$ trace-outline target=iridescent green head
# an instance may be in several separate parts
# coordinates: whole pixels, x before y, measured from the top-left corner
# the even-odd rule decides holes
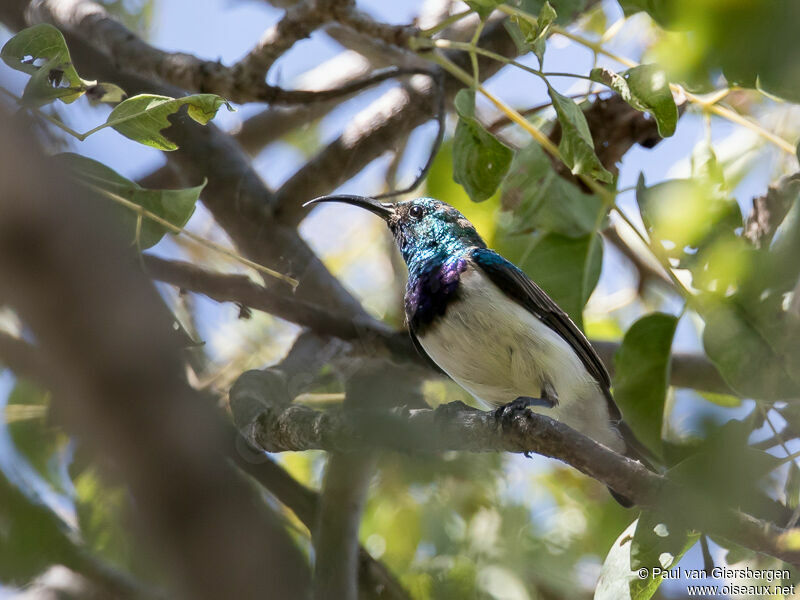
[[[395,203],[383,203],[371,198],[347,195],[334,195],[315,199],[305,204],[325,202],[341,202],[361,207],[383,218],[392,232],[406,263],[410,266],[421,261],[436,258],[444,258],[458,254],[469,247],[485,247],[485,244],[474,227],[458,210],[443,202],[430,198],[421,198]]]

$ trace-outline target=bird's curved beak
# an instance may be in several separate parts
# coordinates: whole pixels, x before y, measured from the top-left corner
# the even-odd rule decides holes
[[[304,207],[313,204],[328,202],[338,202],[353,205],[369,211],[387,221],[394,215],[395,211],[394,205],[390,203],[384,203],[368,197],[353,195],[330,195],[316,198],[303,204]]]

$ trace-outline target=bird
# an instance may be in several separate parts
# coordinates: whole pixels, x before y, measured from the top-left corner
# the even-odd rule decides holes
[[[459,211],[445,202],[425,197],[390,204],[365,196],[343,194],[318,197],[304,205],[335,202],[358,206],[384,219],[409,270],[404,299],[406,322],[416,349],[480,402],[496,408],[498,417],[510,410],[529,409],[556,419],[619,453],[635,459],[652,468],[650,454],[625,423],[611,393],[609,374],[594,348],[570,317],[534,282],[521,269],[487,246],[472,223]],[[632,506],[631,500],[611,489],[612,496],[623,506]]]

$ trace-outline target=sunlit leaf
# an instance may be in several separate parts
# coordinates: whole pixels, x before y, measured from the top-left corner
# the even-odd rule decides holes
[[[503,1],[498,0],[465,0],[465,3],[483,19],[487,17]]]
[[[75,502],[77,515],[82,537],[89,548],[117,564],[130,568],[138,558],[133,552],[133,541],[125,527],[125,520],[130,510],[130,493],[123,487],[112,487],[105,484],[94,469],[90,468],[75,476]]]
[[[92,104],[101,103],[117,103],[121,102],[127,98],[127,94],[123,89],[116,85],[111,83],[98,83],[98,84],[88,86],[85,91],[87,97]]]
[[[637,575],[630,569],[632,540],[635,533],[638,520],[634,520],[620,535],[609,550],[602,567],[594,595],[594,600],[631,600],[630,583]]]
[[[543,63],[543,58],[546,47],[546,41],[553,23],[557,16],[556,12],[549,2],[545,1],[538,14],[535,25],[523,18],[514,16],[513,20],[519,28],[524,42],[528,49],[532,51],[537,57],[541,66]]]
[[[670,137],[674,133],[678,118],[678,112],[665,71],[654,65],[649,64],[637,66],[618,74],[606,68],[596,68],[591,71],[590,76],[593,80],[606,84],[616,91],[629,104],[637,110],[648,112],[655,118],[659,133],[663,137]]]
[[[614,396],[627,422],[642,442],[650,449],[660,452],[664,407],[668,390],[671,359],[671,347],[677,323],[676,316],[660,313],[654,313],[642,317],[629,328],[615,357]]]
[[[150,190],[142,187],[99,162],[74,153],[64,153],[56,156],[56,160],[67,167],[67,172],[80,183],[112,193],[125,199],[164,219],[178,227],[184,227],[193,213],[196,203],[205,184],[190,188],[174,190]],[[160,241],[167,232],[165,227],[147,218],[142,218],[139,244],[144,249],[151,247]],[[118,211],[128,238],[134,241],[137,227],[137,214],[127,207],[120,206]]]
[[[580,15],[584,13],[587,8],[587,0],[518,0],[517,4],[521,10],[533,16],[540,15],[544,8],[545,2],[549,2],[556,13],[555,23],[562,25],[569,24]]]
[[[745,2],[719,2],[715,0],[674,0],[670,2],[655,0],[625,0],[622,4],[628,14],[645,9],[662,27],[686,33],[674,37],[662,53],[671,59],[670,68],[686,73],[695,80],[708,73],[722,72],[730,85],[763,89],[774,95],[796,102],[800,100],[800,45],[796,25],[800,20],[800,3],[792,1],[752,0]]]
[[[204,125],[215,117],[220,107],[225,105],[230,112],[234,110],[225,99],[215,94],[195,94],[179,98],[142,94],[128,99],[117,105],[108,116],[106,123],[123,135],[137,142],[162,150],[175,150],[178,146],[161,134],[161,131],[169,127],[170,123],[167,118],[184,106],[188,106],[188,115],[197,122]]]
[[[490,198],[498,188],[510,166],[513,156],[512,150],[483,128],[474,117],[475,105],[475,92],[470,90],[461,90],[456,96],[455,105],[459,118],[454,136],[453,155],[453,179],[462,185],[473,201],[480,202]]]
[[[0,57],[8,66],[31,76],[23,92],[22,103],[31,106],[40,106],[58,99],[66,103],[71,103],[85,93],[91,93],[93,101],[104,102],[117,102],[124,97],[124,90],[113,84],[99,84],[95,81],[88,81],[81,78],[74,67],[64,38],[60,31],[52,25],[44,23],[24,29],[11,38],[0,51]]]
[[[653,576],[653,569],[668,569],[675,566],[688,549],[696,542],[698,535],[689,533],[679,527],[672,527],[649,513],[643,513],[622,532],[610,549],[604,562],[593,600],[649,600],[664,580],[659,576]]]
[[[704,400],[723,407],[730,408],[738,407],[742,405],[742,398],[729,394],[724,394],[708,392],[699,392],[699,394]]]
[[[696,265],[698,250],[702,247],[708,247],[716,241],[738,237],[735,232],[742,226],[741,211],[737,202],[707,180],[681,179],[669,180],[647,188],[641,176],[637,185],[636,197],[642,219],[650,235],[666,255],[683,262],[685,269]]]
[[[44,479],[60,491],[64,490],[63,474],[59,471],[60,463],[58,455],[68,441],[67,436],[54,427],[48,424],[45,418],[23,419],[8,424],[8,430],[17,451],[21,453]],[[46,411],[49,404],[49,392],[43,388],[28,380],[18,379],[8,398],[8,408],[42,409]]]
[[[634,535],[630,545],[630,569],[638,575],[630,581],[630,591],[632,600],[647,600],[651,598],[663,580],[660,576],[652,576],[653,568],[668,569],[675,567],[686,552],[697,540],[700,534],[688,532],[678,525],[667,522],[650,512],[644,512],[639,517]],[[640,578],[640,569],[648,569],[648,576]]]
[[[606,183],[611,182],[614,177],[605,169],[594,151],[594,145],[589,127],[582,110],[572,99],[559,93],[550,86],[548,92],[552,100],[561,128],[561,139],[559,147],[563,160],[573,173],[587,175]]]
[[[512,225],[512,231],[522,232],[534,230],[559,233],[571,237],[581,237],[595,231],[602,222],[605,210],[602,200],[593,194],[586,194],[574,184],[557,174],[550,159],[538,144],[532,143],[517,153],[503,185],[503,203],[514,205],[514,221]]]

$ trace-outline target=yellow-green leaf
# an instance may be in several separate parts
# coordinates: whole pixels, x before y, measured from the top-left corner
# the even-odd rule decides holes
[[[594,145],[589,127],[582,110],[572,99],[559,93],[551,87],[548,87],[548,92],[552,100],[562,131],[559,147],[563,160],[574,174],[581,174],[593,177],[600,181],[608,183],[612,181],[612,175],[605,169],[594,151]]]
[[[56,156],[57,160],[67,167],[69,174],[81,183],[110,192],[127,200],[164,219],[177,227],[183,227],[194,212],[196,202],[205,184],[190,188],[174,190],[156,190],[144,188],[101,163],[77,154],[64,153]],[[159,242],[168,231],[165,227],[145,217],[142,221],[139,236],[139,244],[142,249],[149,248]],[[124,228],[131,241],[135,239],[137,227],[138,214],[128,208],[120,206],[119,211]]]
[[[57,99],[70,104],[86,92],[93,96],[93,101],[104,102],[118,102],[125,96],[124,91],[116,85],[84,80],[78,74],[72,62],[69,51],[63,36],[57,28],[48,24],[40,24],[22,30],[10,39],[0,51],[0,57],[8,66],[31,76],[23,92],[22,103],[28,106],[41,106]]]
[[[663,137],[668,137],[674,134],[678,117],[678,112],[669,85],[666,72],[655,65],[649,64],[634,67],[620,74],[606,68],[593,68],[590,74],[591,79],[609,86],[621,96],[623,100],[638,110],[650,113],[656,121],[659,133]]]
[[[213,94],[198,94],[177,98],[145,94],[141,94],[128,99],[117,105],[110,113],[106,123],[123,135],[137,142],[162,150],[175,150],[178,146],[161,134],[161,131],[169,127],[170,123],[167,117],[175,113],[183,106],[187,106],[189,116],[194,120],[204,125],[214,118],[221,106],[225,105],[230,112],[234,110],[223,97]]]

